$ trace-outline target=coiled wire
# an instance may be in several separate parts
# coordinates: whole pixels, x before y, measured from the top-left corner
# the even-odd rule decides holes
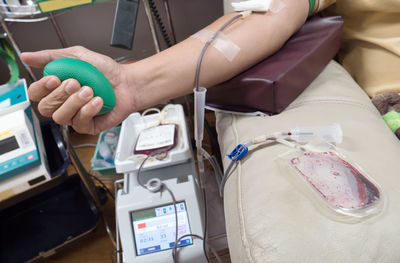
[[[148,0],[151,11],[155,19],[160,31],[163,38],[167,46],[170,47],[173,45],[167,32],[167,30],[166,30],[160,15],[155,4],[153,0]]]

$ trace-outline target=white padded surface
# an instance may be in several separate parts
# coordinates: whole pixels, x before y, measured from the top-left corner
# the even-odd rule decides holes
[[[368,97],[351,78],[343,68],[335,62],[331,62],[315,81],[281,114],[271,117],[251,117],[217,113],[217,127],[222,156],[226,155],[238,144],[250,138],[277,131],[283,131],[298,125],[311,125],[337,123],[341,124],[344,134],[343,143],[337,146],[340,151],[363,167],[380,185],[388,198],[387,205],[383,213],[360,223],[352,224],[335,221],[323,215],[307,196],[302,193],[282,174],[276,161],[277,156],[290,150],[284,145],[261,147],[247,156],[236,169],[226,184],[224,202],[229,246],[232,262],[396,262],[400,262],[400,251],[397,247],[400,242],[400,143],[383,121]],[[228,158],[224,159],[224,167],[228,165]]]

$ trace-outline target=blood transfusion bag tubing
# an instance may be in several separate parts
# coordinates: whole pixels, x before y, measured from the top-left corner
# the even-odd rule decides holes
[[[333,143],[342,143],[343,134],[340,124],[335,123],[328,125],[323,125],[301,126],[297,126],[289,130],[291,134],[290,138],[298,142],[309,142],[315,139],[320,138],[326,141]]]

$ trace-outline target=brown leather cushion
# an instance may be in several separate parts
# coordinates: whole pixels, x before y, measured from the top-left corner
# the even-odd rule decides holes
[[[285,108],[314,80],[336,54],[340,46],[341,40],[341,32],[343,21],[340,16],[322,18],[316,16],[307,20],[300,30],[289,39],[280,50],[273,55],[249,69],[233,78],[223,83],[208,89],[206,99],[206,104],[216,108],[234,111],[246,112],[261,111],[270,114],[280,113]]]

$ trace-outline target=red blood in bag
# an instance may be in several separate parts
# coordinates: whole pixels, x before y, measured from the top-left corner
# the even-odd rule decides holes
[[[301,156],[291,159],[290,163],[311,185],[327,202],[336,207],[349,210],[360,209],[368,207],[375,203],[380,197],[380,193],[377,187],[370,181],[357,169],[349,163],[342,159],[335,152],[306,152]]]
[[[178,140],[179,126],[176,124],[163,124],[161,125],[145,129],[139,134],[133,153],[136,154],[143,154],[148,155],[165,153],[171,150],[177,146]],[[164,133],[168,133],[166,137],[163,137]]]

